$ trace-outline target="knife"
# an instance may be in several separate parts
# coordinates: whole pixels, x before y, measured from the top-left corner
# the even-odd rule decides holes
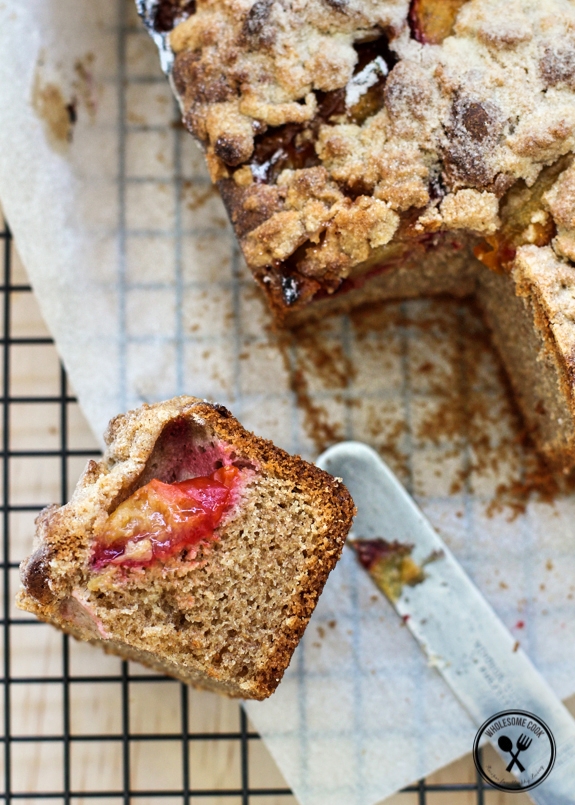
[[[478,764],[477,744],[487,738],[504,761],[494,769],[488,760],[478,767],[483,777],[500,790],[526,791],[536,805],[573,805],[575,801],[575,721],[456,560],[399,481],[374,450],[359,442],[344,442],[330,448],[320,456],[317,465],[331,474],[341,478],[351,493],[358,510],[349,539],[361,563],[390,602],[427,656],[429,664],[439,672],[478,727],[474,757]]]

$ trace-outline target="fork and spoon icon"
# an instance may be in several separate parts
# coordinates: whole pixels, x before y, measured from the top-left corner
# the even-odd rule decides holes
[[[519,753],[526,751],[530,746],[533,740],[522,733],[517,740],[516,746],[517,752],[513,753],[513,744],[510,738],[505,735],[500,736],[498,740],[498,744],[501,750],[511,754],[512,759],[506,769],[506,771],[510,772],[515,764],[521,772],[525,772],[525,768],[518,759]]]

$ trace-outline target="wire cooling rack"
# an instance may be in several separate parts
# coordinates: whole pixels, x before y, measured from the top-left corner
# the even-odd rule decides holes
[[[3,265],[2,403],[3,653],[3,799],[37,804],[48,800],[66,805],[98,800],[127,805],[132,801],[146,805],[174,802],[184,805],[249,805],[295,805],[295,801],[238,703],[195,690],[60,635],[55,630],[14,609],[13,599],[18,583],[18,563],[30,547],[34,516],[47,503],[66,500],[85,461],[100,454],[86,427],[54,347],[35,307],[33,292],[16,257],[7,225],[0,233]],[[388,799],[389,805],[470,805],[509,801],[483,784],[468,758]],[[524,799],[520,794],[512,800],[517,805]]]

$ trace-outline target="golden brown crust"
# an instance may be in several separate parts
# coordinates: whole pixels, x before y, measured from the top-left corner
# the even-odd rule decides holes
[[[61,508],[50,507],[38,517],[36,546],[32,555],[22,563],[22,584],[17,605],[81,638],[96,642],[124,657],[135,657],[191,683],[245,698],[265,698],[275,689],[308,622],[324,584],[341,551],[355,510],[347,489],[337,479],[245,430],[226,408],[190,397],[184,397],[131,411],[112,420],[106,434],[107,450],[100,462],[90,462],[69,504]],[[92,539],[110,512],[132,492],[160,472],[173,445],[172,430],[182,426],[192,429],[189,444],[231,445],[236,466],[254,468],[237,509],[221,528],[220,538],[213,550],[206,546],[193,564],[183,565],[177,560],[148,574],[148,588],[157,590],[149,621],[142,620],[136,633],[109,601],[124,600],[124,607],[136,605],[142,580],[135,571],[128,579],[113,571],[95,572],[89,562]],[[250,522],[267,522],[258,512],[264,506],[282,536],[282,549],[293,552],[293,577],[273,563],[260,565],[280,589],[286,590],[280,611],[261,600],[266,591],[263,582],[253,586],[258,608],[270,606],[271,633],[262,623],[252,637],[245,631],[250,625],[236,626],[243,634],[210,642],[210,623],[199,623],[204,616],[193,602],[194,595],[202,595],[202,607],[211,590],[226,600],[225,573],[234,556],[246,557],[245,540],[254,541],[253,555],[247,551],[247,572],[253,572],[252,562],[266,550],[266,534],[249,535]],[[256,652],[252,646],[239,676],[231,656],[222,664],[221,651],[244,651],[255,640],[261,644]],[[288,490],[295,489],[305,533],[298,534]],[[180,592],[184,609],[180,613],[173,611]],[[141,637],[148,629],[150,638]],[[194,583],[201,583],[193,594]]]

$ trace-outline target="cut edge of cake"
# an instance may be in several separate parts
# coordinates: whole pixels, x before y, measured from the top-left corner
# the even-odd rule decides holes
[[[113,419],[106,434],[107,450],[99,463],[91,460],[68,505],[47,507],[38,518],[34,550],[21,566],[22,587],[17,605],[78,638],[99,644],[107,651],[139,662],[191,684],[242,698],[264,699],[275,690],[303,633],[330,571],[339,557],[355,511],[352,500],[341,481],[245,430],[224,407],[187,397],[143,407]],[[233,469],[239,479],[226,514],[211,537],[162,561],[147,563],[111,562],[102,567],[94,565],[95,545],[110,521],[109,516],[154,478],[170,485],[223,465]]]

